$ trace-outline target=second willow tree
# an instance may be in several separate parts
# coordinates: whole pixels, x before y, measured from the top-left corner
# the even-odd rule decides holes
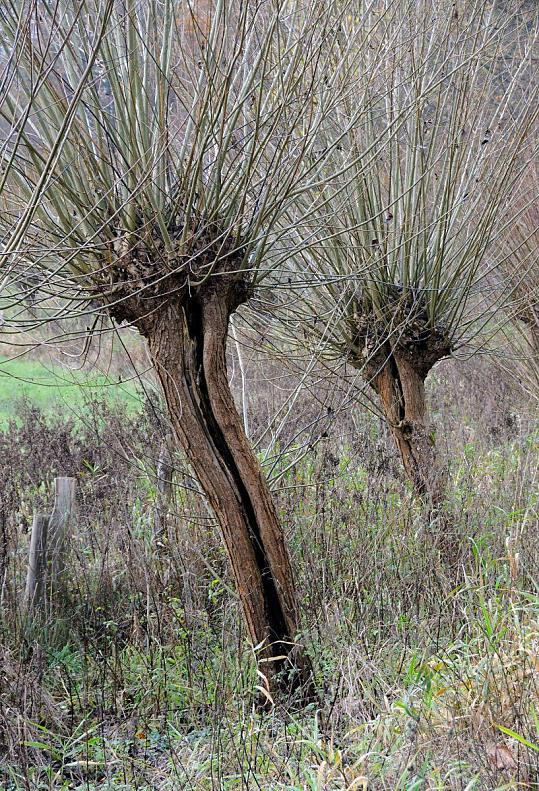
[[[293,230],[297,236],[310,234],[312,245],[295,255],[286,275],[296,286],[296,301],[284,301],[280,316],[285,344],[309,343],[318,355],[354,366],[377,397],[380,411],[387,423],[414,491],[430,506],[438,507],[444,496],[445,479],[428,413],[425,379],[437,362],[463,348],[472,354],[496,331],[496,309],[512,294],[493,287],[493,270],[504,263],[497,242],[509,232],[518,208],[511,209],[511,201],[534,154],[531,132],[537,119],[537,90],[530,86],[534,42],[484,3],[471,3],[464,19],[452,3],[420,3],[385,18],[376,35],[393,42],[392,52],[372,81],[376,49],[362,61],[363,80],[359,80],[341,113],[343,128],[354,109],[362,85],[361,103],[372,108],[332,154],[333,168],[352,160],[357,164],[311,193],[311,213],[306,221],[304,212]],[[519,58],[504,57],[518,48]]]

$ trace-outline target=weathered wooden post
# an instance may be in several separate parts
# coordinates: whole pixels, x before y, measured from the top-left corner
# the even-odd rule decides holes
[[[24,601],[27,612],[31,613],[38,609],[43,609],[45,601],[45,584],[47,569],[47,545],[49,518],[43,514],[34,514],[31,532],[28,567]]]
[[[66,533],[74,510],[75,498],[75,479],[70,477],[57,477],[55,481],[55,499],[51,517],[41,514],[35,514],[33,521],[30,542],[28,567],[24,600],[25,608],[28,614],[33,614],[38,610],[45,612],[47,600],[53,596],[65,571]]]
[[[157,465],[157,492],[154,516],[154,522],[153,537],[154,541],[158,540],[166,533],[168,513],[172,496],[172,483],[174,471],[171,455],[171,449],[172,439],[171,435],[167,435],[164,439],[161,444]]]
[[[49,546],[48,555],[50,563],[51,584],[56,584],[65,571],[66,539],[67,530],[74,510],[76,479],[72,477],[56,477],[55,482],[55,499],[52,513],[49,520]]]

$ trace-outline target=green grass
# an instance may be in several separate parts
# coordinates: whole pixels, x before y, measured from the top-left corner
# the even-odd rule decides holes
[[[62,411],[66,417],[78,418],[88,400],[97,398],[109,401],[123,400],[135,411],[139,408],[140,400],[136,390],[136,384],[133,380],[126,383],[93,371],[75,371],[26,357],[11,359],[0,356],[0,427],[5,426],[15,415],[17,402],[23,399],[27,399],[46,413]]]

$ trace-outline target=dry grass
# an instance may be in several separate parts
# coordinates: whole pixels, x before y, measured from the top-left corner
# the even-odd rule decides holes
[[[176,458],[175,499],[165,540],[157,547],[151,540],[155,499],[155,461],[166,425],[155,403],[135,417],[117,407],[88,406],[86,423],[68,426],[24,407],[19,427],[13,426],[0,437],[7,470],[1,497],[3,590],[0,700],[1,788],[17,789],[157,789],[261,789],[268,791],[315,789],[481,789],[537,787],[539,763],[539,661],[538,522],[537,427],[516,412],[515,394],[504,383],[485,409],[484,382],[495,383],[486,362],[470,371],[465,397],[457,398],[462,368],[442,368],[431,384],[431,396],[452,432],[442,440],[451,467],[451,484],[443,523],[430,524],[403,481],[390,443],[377,420],[362,412],[336,409],[325,438],[305,449],[302,460],[278,477],[278,501],[294,558],[303,609],[303,638],[314,661],[319,702],[301,710],[293,700],[281,701],[270,715],[256,713],[256,678],[229,580],[225,557],[208,514],[180,458]],[[20,607],[31,513],[49,504],[51,475],[61,472],[78,476],[80,509],[72,540],[69,582],[47,623],[27,624]],[[278,440],[282,449],[325,404],[317,388],[298,401],[290,428]],[[259,381],[251,390],[251,405],[268,414],[285,400],[285,373],[276,394]],[[435,539],[442,525],[452,531],[453,556],[446,556]],[[253,383],[261,373],[252,359],[248,373]],[[288,455],[274,463],[288,467]],[[335,388],[326,388],[336,405]]]

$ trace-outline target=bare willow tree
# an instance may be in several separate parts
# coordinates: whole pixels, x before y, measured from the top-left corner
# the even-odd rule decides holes
[[[74,22],[78,13],[93,30],[97,12],[94,4],[58,0],[56,11],[38,0],[42,26],[22,42],[16,84],[1,112],[8,121],[31,96],[31,123],[20,148],[3,152],[14,161],[8,176],[11,217],[18,221],[23,207],[36,190],[69,106],[78,98],[68,135],[25,232],[13,236],[6,227],[4,247],[10,254],[12,277],[7,287],[6,304],[17,299],[17,284],[32,275],[36,297],[34,311],[45,322],[63,317],[99,316],[103,311],[118,324],[127,323],[144,335],[166,399],[174,432],[194,471],[220,525],[248,630],[270,680],[293,659],[296,680],[303,681],[306,666],[294,645],[298,630],[298,604],[290,561],[272,497],[234,405],[227,377],[226,342],[230,316],[262,284],[266,272],[281,267],[287,255],[277,245],[287,227],[276,220],[299,215],[289,207],[330,173],[325,162],[356,120],[353,112],[344,128],[335,126],[335,111],[345,99],[354,74],[354,59],[341,35],[342,23],[350,14],[350,4],[270,0],[184,4],[173,0],[117,0],[95,63],[89,41]],[[60,9],[65,30],[74,29],[58,63],[44,75],[40,94],[32,97],[34,67],[48,41],[46,31]],[[88,85],[78,97],[76,86],[89,70]],[[16,3],[6,2],[6,17],[15,18]]]
[[[381,101],[374,100],[368,122],[358,124],[332,157],[356,160],[355,173],[330,180],[311,197],[312,208],[308,230],[318,241],[296,256],[288,274],[298,282],[298,298],[283,305],[281,321],[288,342],[300,336],[327,357],[354,365],[375,393],[416,493],[434,506],[442,500],[445,475],[439,463],[427,409],[425,377],[437,362],[461,349],[478,349],[492,330],[495,310],[509,293],[491,293],[489,273],[502,259],[490,257],[496,242],[509,228],[518,210],[506,212],[532,154],[529,134],[537,119],[537,85],[526,103],[518,100],[520,79],[529,69],[538,30],[526,31],[526,38],[520,40],[519,58],[505,60],[506,44],[518,34],[513,25],[503,24],[489,3],[471,1],[462,15],[454,3],[433,4],[427,1],[401,6],[402,17],[394,16],[377,33],[394,41],[393,53],[373,89],[386,89]],[[504,80],[499,79],[499,61],[504,63]]]

